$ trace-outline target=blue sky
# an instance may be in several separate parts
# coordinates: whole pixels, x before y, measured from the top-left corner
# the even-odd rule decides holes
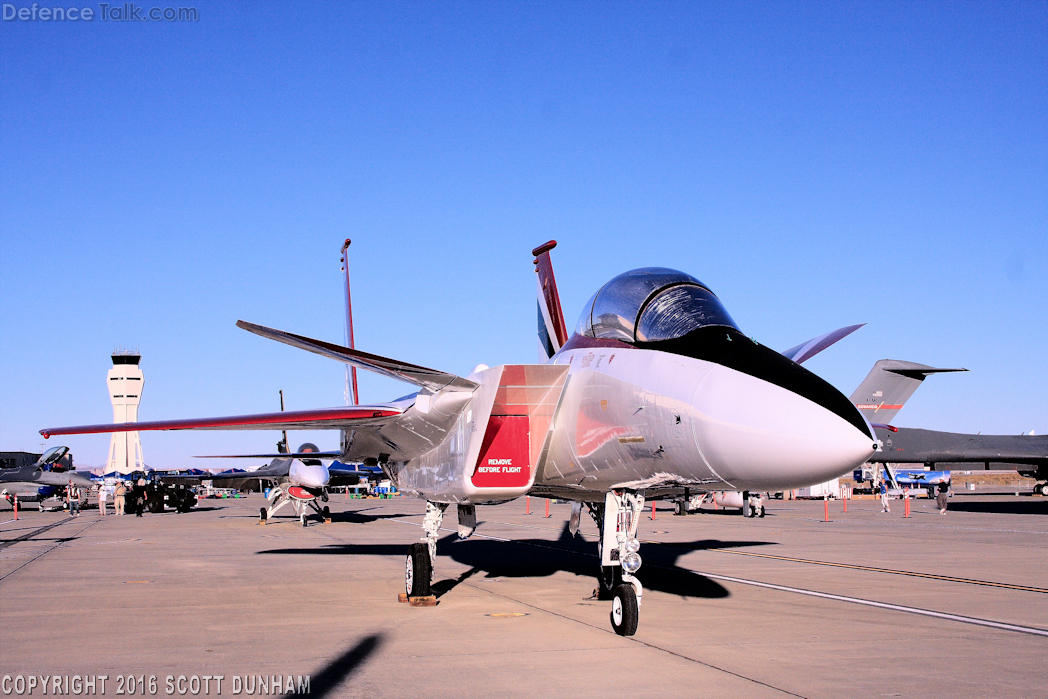
[[[332,341],[343,340],[339,246],[350,237],[358,348],[465,375],[476,364],[536,361],[534,283],[529,250],[550,238],[560,241],[553,260],[570,325],[591,293],[613,275],[643,265],[678,267],[711,285],[745,333],[779,350],[843,325],[866,321],[867,327],[806,364],[848,395],[878,358],[897,358],[972,371],[930,378],[895,420],[898,425],[988,433],[1048,432],[1048,367],[1048,3],[743,3],[198,3],[198,22],[1,22],[0,27],[0,450],[39,450],[42,427],[111,421],[105,378],[115,346],[140,348],[146,383],[140,417],[144,420],[274,411],[282,388],[290,410],[342,404],[342,365],[237,330],[237,318]],[[191,455],[269,450],[278,437],[270,432],[142,433],[146,461],[155,468],[197,465]],[[65,437],[82,466],[104,463],[108,435]],[[411,392],[408,385],[362,375],[362,399],[375,402]],[[335,432],[292,436],[333,448]]]

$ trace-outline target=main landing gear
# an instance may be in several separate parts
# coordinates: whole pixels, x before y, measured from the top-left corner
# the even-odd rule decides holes
[[[429,597],[432,593],[431,589],[433,565],[436,553],[436,544],[444,513],[449,504],[426,501],[426,514],[423,521],[424,536],[422,540],[410,546],[405,563],[405,585],[407,596],[410,598]]]
[[[766,513],[763,499],[759,493],[752,493],[747,491],[745,494],[746,499],[743,512],[744,516],[751,518],[755,517],[764,518]]]
[[[260,508],[260,517],[259,522],[263,525],[281,509],[290,503],[299,519],[302,527],[308,526],[309,514],[310,509],[321,518],[324,523],[331,523],[330,507],[326,506],[321,507],[317,501],[318,497],[326,502],[328,498],[326,490],[317,496],[306,499],[297,496],[288,491],[295,489],[304,494],[313,494],[298,486],[289,486],[285,484],[280,484],[272,488],[268,497],[269,507]]]
[[[436,544],[444,514],[449,504],[426,501],[426,513],[422,525],[424,533],[422,540],[410,546],[405,562],[405,578],[406,600],[402,596],[401,601],[408,601],[414,606],[431,606],[436,603],[431,587],[433,574],[433,565],[436,555]],[[469,538],[477,527],[475,504],[459,504],[457,508],[458,512],[458,537],[463,540]]]
[[[643,595],[643,586],[634,576],[641,566],[641,559],[638,553],[641,544],[636,536],[645,499],[643,494],[629,491],[612,491],[607,494],[604,503],[587,503],[587,507],[600,532],[599,547],[601,570],[599,577],[598,598],[612,600],[611,625],[618,635],[631,636],[636,633],[639,622],[639,611]]]

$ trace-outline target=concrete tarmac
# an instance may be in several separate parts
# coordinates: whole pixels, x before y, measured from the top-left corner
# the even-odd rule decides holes
[[[581,538],[567,536],[568,504],[553,504],[549,520],[539,499],[525,516],[525,501],[478,509],[478,533],[469,541],[455,542],[455,511],[449,510],[435,565],[439,606],[415,609],[400,603],[406,547],[419,538],[423,503],[412,499],[330,501],[334,522],[303,527],[290,515],[257,525],[261,496],[203,502],[191,513],[100,518],[94,508],[73,519],[62,513],[0,511],[0,677],[15,696],[18,677],[108,675],[104,694],[114,696],[129,674],[162,696],[205,696],[202,677],[223,676],[220,692],[211,678],[206,696],[278,695],[307,676],[312,697],[605,697],[609,696],[810,697],[1048,697],[1048,498],[958,495],[944,517],[927,500],[914,500],[907,520],[900,500],[884,515],[877,500],[830,501],[830,522],[823,522],[823,501],[769,501],[767,518],[752,520],[724,511],[675,518],[667,508],[641,522],[643,602],[638,635],[621,639],[610,629],[610,603],[592,599],[596,568],[595,525],[584,515]]]

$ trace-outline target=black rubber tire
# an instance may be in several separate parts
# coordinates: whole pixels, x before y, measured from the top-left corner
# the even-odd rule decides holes
[[[764,518],[766,513],[765,507],[762,504],[759,508],[758,513],[758,517],[760,518]]]
[[[678,501],[674,503],[674,515],[679,516],[686,516],[688,513],[686,504],[682,501]]]
[[[300,515],[300,520],[302,528],[303,527],[307,527],[308,525],[308,519],[305,513],[304,513]]]
[[[429,547],[427,543],[419,542],[410,546],[405,564],[405,575],[406,591],[409,597],[425,597],[431,594],[432,565],[429,553]]]
[[[264,508],[260,508],[260,521],[264,523],[266,522],[268,518],[268,514],[267,509],[263,507]]]
[[[162,500],[155,498],[148,501],[148,511],[154,514],[163,512],[164,508],[164,505]]]
[[[639,623],[639,607],[634,587],[630,584],[624,582],[615,588],[612,602],[613,608],[610,616],[613,629],[619,636],[631,636],[636,633]]]
[[[330,519],[331,515],[330,513],[330,509],[327,505],[322,508],[322,513],[323,517],[325,520]]]

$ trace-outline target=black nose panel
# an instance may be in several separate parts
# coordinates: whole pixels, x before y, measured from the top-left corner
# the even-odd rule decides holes
[[[669,340],[652,342],[638,342],[635,346],[642,349],[651,349],[712,362],[768,382],[802,396],[839,416],[873,439],[863,417],[849,399],[827,382],[781,354],[747,337],[734,328],[726,326],[712,326],[697,329],[681,337]]]

